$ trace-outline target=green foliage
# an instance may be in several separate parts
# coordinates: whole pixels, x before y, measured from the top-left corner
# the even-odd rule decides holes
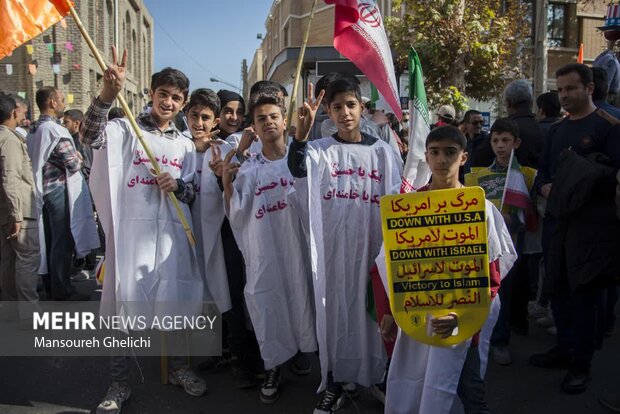
[[[465,110],[467,98],[483,101],[499,97],[505,85],[521,75],[522,65],[519,55],[524,40],[530,29],[526,21],[526,12],[522,2],[507,2],[498,0],[394,0],[394,10],[399,11],[405,6],[406,13],[400,18],[398,12],[386,22],[397,65],[403,70],[407,68],[407,51],[412,44],[419,54],[424,73],[427,96],[430,106],[452,104],[458,112]]]

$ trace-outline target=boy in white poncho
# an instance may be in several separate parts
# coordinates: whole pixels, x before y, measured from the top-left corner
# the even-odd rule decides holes
[[[456,393],[460,397],[465,413],[489,413],[485,398],[484,378],[490,335],[496,322],[500,303],[496,298],[492,303],[489,316],[481,331],[469,339],[455,346],[443,347],[426,345],[415,340],[399,330],[387,380],[387,389],[385,407],[385,414],[450,414]],[[467,161],[466,139],[456,127],[446,126],[434,129],[427,138],[425,155],[433,175],[432,182],[417,191],[428,191],[463,187],[458,178],[459,168]],[[486,217],[489,252],[491,297],[495,299],[501,276],[505,276],[517,257],[509,234],[501,215],[487,199],[486,204]],[[433,332],[444,337],[450,336],[459,323],[455,313],[448,313],[432,321]],[[391,315],[385,315],[381,323],[381,332],[385,339],[393,339],[395,324]],[[384,252],[377,259],[377,264],[385,287],[387,282]]]
[[[280,365],[295,356],[298,351],[311,352],[316,350],[315,328],[309,282],[310,263],[299,217],[291,207],[295,194],[290,194],[294,180],[287,167],[287,148],[284,140],[286,128],[284,100],[274,93],[267,92],[257,95],[250,106],[254,129],[260,137],[262,144],[262,152],[251,156],[241,167],[231,162],[233,154],[229,154],[223,162],[222,177],[226,205],[231,226],[246,263],[246,284],[244,292],[247,305],[266,370],[265,378],[260,390],[260,399],[265,403],[273,403],[278,399],[280,383]],[[233,173],[236,177],[233,185]]]
[[[341,73],[327,86],[325,94],[328,114],[339,130],[333,136],[306,142],[319,104],[309,101],[301,108],[296,137],[289,147],[288,162],[292,175],[296,177],[295,190],[299,193],[301,212],[309,227],[317,325],[317,335],[322,375],[321,391],[325,390],[315,409],[314,414],[330,413],[339,408],[344,400],[342,383],[356,383],[366,386],[380,382],[384,372],[386,356],[381,338],[367,308],[367,298],[370,270],[382,244],[380,209],[380,196],[397,193],[400,186],[401,163],[388,143],[360,131],[360,121],[363,109],[359,85],[355,77]]]
[[[197,266],[194,248],[189,242],[179,218],[167,195],[168,191],[176,194],[185,218],[190,219],[189,205],[195,197],[192,181],[195,170],[195,148],[193,143],[182,136],[172,121],[186,102],[190,82],[182,72],[168,67],[152,75],[150,94],[153,101],[152,111],[139,116],[136,121],[161,168],[160,174],[154,175],[150,161],[127,119],[116,119],[107,123],[108,110],[122,89],[125,78],[126,50],[120,64],[116,63],[116,49],[112,48],[113,63],[104,73],[104,86],[99,96],[94,99],[85,115],[82,127],[83,142],[95,150],[90,182],[94,199],[106,236],[106,272],[103,284],[101,313],[105,314],[140,315],[149,321],[169,315],[199,315],[202,309],[203,283]],[[98,414],[119,413],[122,405],[129,397],[131,392],[128,383],[130,361],[128,355],[112,356],[111,367],[112,383],[105,398],[97,408]],[[206,391],[205,382],[190,370],[186,359],[177,352],[169,358],[171,368],[168,379],[171,384],[182,386],[187,393],[193,396],[202,396]],[[174,331],[168,334],[170,345],[180,351],[184,337],[184,331]]]

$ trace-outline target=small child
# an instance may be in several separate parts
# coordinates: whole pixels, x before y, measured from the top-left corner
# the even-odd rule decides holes
[[[491,129],[491,146],[495,156],[494,164],[485,168],[472,168],[472,172],[465,176],[466,186],[481,186],[485,191],[487,199],[500,209],[520,257],[502,282],[499,293],[502,304],[498,320],[491,338],[494,361],[501,365],[508,365],[513,361],[508,348],[512,324],[527,330],[527,313],[530,285],[529,277],[530,269],[535,269],[531,273],[537,275],[538,263],[540,259],[541,245],[539,232],[535,231],[532,218],[534,214],[529,195],[536,173],[535,169],[520,166],[513,154],[520,145],[518,126],[510,118],[500,118],[495,121]],[[507,180],[508,170],[515,174],[511,180]],[[518,194],[517,199],[512,198],[507,194]],[[526,221],[530,226],[532,231],[526,231]],[[510,192],[511,188],[518,192]]]
[[[487,412],[483,377],[487,352],[485,337],[495,323],[498,305],[495,300],[491,306],[491,312],[481,332],[460,344],[449,347],[430,346],[416,341],[399,330],[388,376],[385,409],[386,414],[406,413],[441,414],[450,412],[456,393],[460,398],[466,413]],[[424,191],[463,188],[459,178],[459,169],[467,161],[466,138],[455,126],[445,126],[434,129],[427,137],[425,157],[432,173],[432,182],[417,191]],[[495,298],[500,282],[500,274],[505,274],[515,260],[513,245],[500,214],[491,203],[486,202],[487,233],[489,245],[491,297]],[[433,333],[444,337],[449,336],[458,325],[458,319],[446,310],[446,315],[432,320]],[[386,339],[393,339],[393,318],[387,314],[381,324],[381,334]],[[385,286],[386,282],[385,257],[381,254],[376,261]]]

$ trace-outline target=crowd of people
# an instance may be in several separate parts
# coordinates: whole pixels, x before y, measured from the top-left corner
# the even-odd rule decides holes
[[[386,280],[379,199],[399,192],[408,150],[408,113],[401,119],[376,109],[361,95],[358,78],[344,73],[329,74],[310,86],[293,128],[286,123],[285,88],[265,80],[253,84],[248,101],[232,90],[190,89],[190,82],[181,71],[168,67],[152,75],[149,105],[135,120],[160,166],[154,167],[125,114],[112,106],[124,86],[126,52],[119,61],[113,49],[113,62],[104,73],[103,88],[85,112],[67,108],[61,90],[42,86],[35,95],[40,119],[28,121],[29,103],[18,96],[0,94],[0,286],[2,298],[34,305],[39,300],[89,300],[75,289],[71,278],[95,267],[97,252],[105,254],[102,312],[130,302],[150,303],[149,316],[157,315],[157,302],[186,303],[214,302],[225,321],[224,356],[202,361],[202,370],[228,360],[238,388],[259,387],[259,399],[266,404],[279,400],[284,363],[297,375],[308,375],[314,355],[318,355],[322,374],[315,414],[335,412],[359,386],[368,387],[385,405],[385,413],[448,413],[457,397],[466,413],[487,413],[484,376],[489,345],[494,363],[511,364],[510,331],[527,334],[532,317],[558,339],[556,347],[530,358],[532,366],[568,369],[560,388],[567,393],[583,393],[591,382],[591,359],[614,329],[620,270],[613,256],[620,246],[616,178],[620,165],[620,110],[609,103],[607,94],[618,95],[605,70],[570,63],[556,71],[557,89],[534,98],[530,82],[516,79],[506,87],[502,98],[508,117],[496,119],[487,133],[482,112],[469,109],[458,123],[455,108],[445,104],[436,111],[437,121],[424,141],[431,175],[422,192],[476,185],[485,188],[492,310],[483,330],[454,348],[423,345],[400,331],[388,311],[379,321],[368,309],[371,272]],[[96,412],[118,414],[130,394],[130,355],[115,355],[110,362],[111,386]],[[170,356],[168,381],[196,397],[206,394],[207,384],[184,357]],[[523,173],[530,204],[518,206],[503,203],[503,190],[511,167]],[[460,324],[455,313],[433,319],[434,334],[449,337]],[[195,248],[188,238],[179,211],[188,219],[196,240]],[[169,335],[170,345],[182,347],[183,335]],[[169,199],[172,193],[181,206],[177,211]],[[44,290],[36,289],[41,274]]]

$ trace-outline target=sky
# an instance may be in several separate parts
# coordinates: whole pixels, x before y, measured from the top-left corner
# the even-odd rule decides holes
[[[241,87],[241,62],[245,57],[249,68],[255,52],[261,41],[256,38],[258,33],[265,34],[265,21],[274,0],[143,0],[154,20],[154,71],[170,66],[182,70],[189,78],[191,91],[204,86],[215,90],[224,89],[234,89],[230,86],[219,82],[210,82],[211,77]]]

